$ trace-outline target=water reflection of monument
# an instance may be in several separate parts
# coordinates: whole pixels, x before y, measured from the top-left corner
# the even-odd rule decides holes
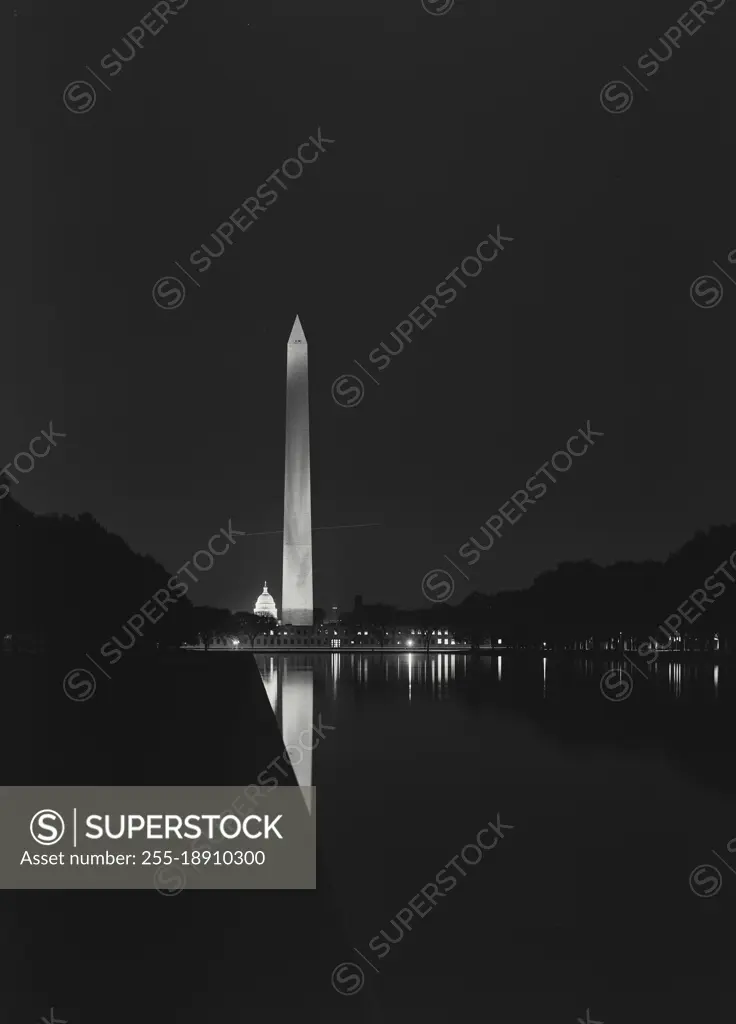
[[[292,764],[299,787],[311,787],[313,783],[313,748],[319,740],[315,735],[313,727],[313,667],[300,659],[256,655],[256,662],[265,686],[267,695],[281,732],[287,754]],[[305,788],[304,793],[308,808],[311,812],[311,792]]]

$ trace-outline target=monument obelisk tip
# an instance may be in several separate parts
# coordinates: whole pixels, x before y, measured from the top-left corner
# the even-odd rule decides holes
[[[287,345],[299,343],[306,345],[306,338],[298,315],[297,315],[293,324]]]

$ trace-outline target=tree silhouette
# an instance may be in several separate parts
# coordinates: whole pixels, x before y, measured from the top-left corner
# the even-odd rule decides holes
[[[620,637],[666,644],[675,632],[673,614],[682,619],[677,631],[692,646],[709,649],[717,632],[721,652],[736,648],[736,524],[699,531],[664,561],[620,562],[602,568],[589,560],[566,562],[540,574],[529,588],[487,595],[475,592],[458,605],[437,604],[413,611],[400,611],[387,604],[364,605],[357,599],[353,610],[341,616],[343,624],[380,638],[381,647],[398,626],[423,627],[427,644],[434,629],[452,629],[454,637],[478,647],[497,634],[507,646],[583,647],[591,641],[596,650]],[[13,638],[2,645],[17,648],[28,635],[49,650],[94,649],[111,639],[120,640],[131,633],[130,618],[160,607],[151,599],[169,595],[156,622],[146,619],[134,644],[138,654],[181,645],[201,635],[207,649],[214,638],[243,632],[252,639],[274,627],[275,621],[243,611],[234,618],[228,610],[193,606],[179,580],[151,557],[134,553],[122,539],[106,530],[90,515],[36,515],[19,505],[11,494],[0,500],[0,636]],[[687,606],[690,620],[677,609]],[[701,612],[692,604],[697,596]]]

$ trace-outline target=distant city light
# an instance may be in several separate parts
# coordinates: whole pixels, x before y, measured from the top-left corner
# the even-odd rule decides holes
[[[410,639],[406,641],[408,646],[412,646],[414,642],[414,641]]]
[[[236,646],[236,647],[240,645],[240,640],[236,638],[234,638],[233,641],[234,646]]]

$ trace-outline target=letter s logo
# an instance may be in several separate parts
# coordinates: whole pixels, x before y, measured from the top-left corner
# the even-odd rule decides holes
[[[344,374],[337,378],[333,382],[331,390],[332,396],[336,404],[342,407],[349,408],[355,407],[363,400],[365,389],[362,380],[355,375],[349,374]]]
[[[427,573],[422,580],[422,593],[426,598],[434,603],[439,603],[447,601],[453,595],[455,587],[454,579],[450,573],[443,569],[435,569]]]
[[[601,90],[599,97],[603,109],[612,114],[620,114],[628,110],[631,106],[633,102],[634,96],[632,88],[625,82],[619,80],[615,80],[607,83]],[[620,91],[615,91],[616,87],[620,87]]]
[[[723,298],[724,290],[722,285],[719,279],[713,275],[702,275],[692,283],[690,290],[690,296],[693,302],[701,308],[708,309],[713,308],[719,304]]]
[[[361,967],[353,962],[343,962],[333,970],[331,979],[333,987],[338,993],[345,996],[349,996],[355,994],[361,990],[365,982],[365,978],[364,973]]]
[[[34,815],[30,823],[30,832],[34,840],[41,845],[48,846],[57,843],[63,836],[65,829],[64,821],[59,812],[49,809],[44,809]]]

